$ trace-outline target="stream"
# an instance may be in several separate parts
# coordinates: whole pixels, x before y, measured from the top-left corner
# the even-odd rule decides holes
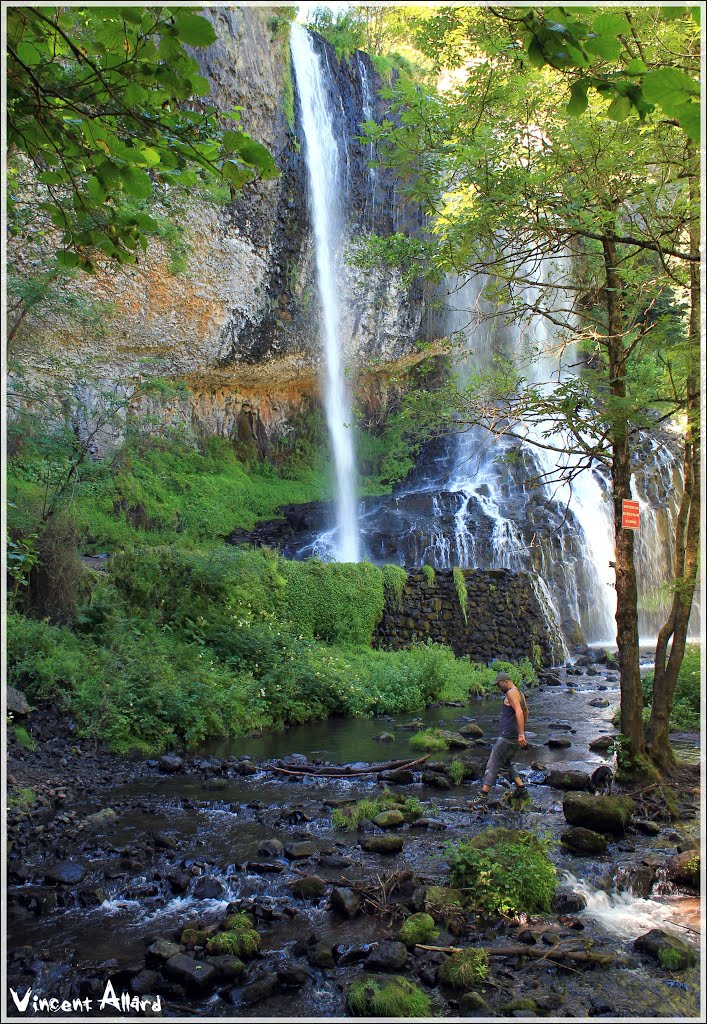
[[[394,830],[404,839],[402,852],[390,856],[362,851],[359,833],[332,830],[332,809],[345,802],[382,793],[375,774],[333,780],[280,772],[328,762],[353,766],[414,758],[409,739],[420,722],[456,731],[473,720],[484,732],[467,749],[429,757],[438,777],[455,756],[484,765],[497,728],[499,696],[474,699],[465,706],[432,706],[420,714],[359,720],[331,720],[212,746],[178,761],[121,759],[86,750],[69,737],[61,749],[66,781],[28,816],[11,816],[8,908],[9,984],[18,992],[98,999],[110,977],[117,992],[160,994],[162,1016],[345,1016],[345,987],[364,970],[375,945],[393,937],[424,885],[447,883],[446,848],[491,826],[526,829],[556,840],[567,826],[562,810],[563,792],[543,784],[548,769],[592,771],[612,756],[588,750],[591,739],[615,732],[610,719],[619,698],[617,672],[605,667],[566,667],[556,673],[558,682],[528,691],[530,749],[517,757],[531,799],[510,802],[497,784],[489,808],[469,809],[481,782],[441,788],[416,768],[412,783],[390,789],[422,801],[425,819]],[[460,940],[442,931],[438,945],[515,942],[520,925],[566,938],[592,939],[593,949],[615,955],[611,967],[573,970],[550,963],[495,960],[484,998],[497,1016],[512,999],[531,997],[558,1016],[653,1017],[698,1015],[699,966],[671,974],[634,951],[633,939],[655,927],[699,946],[700,910],[699,897],[662,880],[661,867],[683,845],[699,838],[698,797],[688,793],[679,821],[659,822],[651,836],[631,828],[625,838],[611,840],[604,854],[577,855],[554,843],[551,852],[562,886],[577,894],[586,906],[569,916],[554,914],[504,924],[475,922]],[[163,975],[147,950],[157,939],[177,940],[186,924],[206,927],[222,919],[230,904],[253,912],[263,945],[240,979],[199,989]],[[375,879],[396,870],[413,873],[398,897],[398,916],[363,914],[347,920],[329,908],[330,885]],[[436,954],[417,949],[398,972],[425,986],[442,1015],[459,1015],[459,994],[435,984]],[[327,887],[318,899],[296,899],[288,886],[301,875],[320,877]],[[51,875],[57,863],[79,865],[81,876],[58,882]],[[680,756],[696,761],[699,736],[680,737]],[[70,783],[79,757],[91,780],[81,791]],[[263,854],[263,844],[305,844],[274,855]],[[40,776],[28,752],[15,773]],[[569,747],[548,747],[549,740],[569,741]],[[394,736],[387,743],[375,738],[383,732]]]

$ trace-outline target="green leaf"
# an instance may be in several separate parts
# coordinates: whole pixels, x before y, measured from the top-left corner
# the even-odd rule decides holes
[[[578,116],[582,114],[588,105],[587,91],[589,83],[584,79],[580,79],[572,84],[571,91],[571,96],[566,108],[567,112],[570,116]]]
[[[129,194],[138,198],[146,198],[151,194],[152,188],[152,182],[149,176],[146,172],[134,167],[125,167],[120,169],[120,177],[123,183],[125,190]]]
[[[221,170],[223,175],[230,184],[237,189],[241,188],[246,182],[252,178],[252,174],[231,161],[225,161],[222,166]]]
[[[60,266],[67,268],[74,268],[78,266],[79,262],[79,258],[78,254],[70,250],[58,250],[56,253],[56,259]]]
[[[686,73],[674,68],[661,68],[646,73],[643,82],[643,91],[645,99],[649,102],[658,104],[667,112],[669,105],[686,103],[693,96],[699,96],[700,88],[698,83],[689,77]]]
[[[599,36],[615,36],[625,32],[630,28],[623,13],[618,12],[616,13],[605,13],[598,16],[595,20],[592,27],[594,32]]]
[[[40,173],[37,177],[39,181],[45,184],[54,185],[65,183],[68,179],[60,173],[53,171],[45,171]]]
[[[542,48],[537,39],[534,36],[528,47],[528,57],[531,63],[534,67],[541,68],[545,66],[547,62]]]
[[[680,125],[691,140],[699,143],[701,136],[701,128],[700,107],[699,103],[691,102],[683,107],[677,117]]]
[[[644,62],[638,58],[634,58],[628,63],[624,69],[625,74],[630,76],[643,74],[648,70]]]
[[[201,96],[210,94],[211,89],[211,85],[208,79],[200,75],[194,75],[190,77],[191,90],[192,94]]]
[[[236,136],[236,151],[242,160],[246,163],[257,168],[264,177],[274,177],[279,173],[271,154],[267,148],[253,139],[245,133],[234,133],[229,134]]]
[[[659,9],[660,16],[662,20],[669,21],[676,20],[684,16],[687,12],[687,7],[681,6],[677,7],[673,6],[669,7],[661,6]]]
[[[239,144],[239,135],[241,134],[229,129],[224,132],[222,139],[222,144],[225,151],[229,153],[233,153],[238,152]]]
[[[105,201],[106,197],[106,192],[99,179],[95,176],[91,176],[86,183],[86,189],[88,193],[96,202],[101,203]]]
[[[607,112],[608,117],[616,121],[621,121],[626,119],[630,115],[632,108],[631,100],[627,96],[619,95],[613,101],[610,105]]]
[[[584,43],[586,49],[590,52],[604,59],[612,61],[617,59],[620,55],[623,48],[621,42],[612,36],[596,36],[588,36]]]
[[[193,46],[207,46],[216,41],[216,35],[213,27],[207,19],[196,15],[179,12],[175,17],[175,25],[179,38],[184,42]]]

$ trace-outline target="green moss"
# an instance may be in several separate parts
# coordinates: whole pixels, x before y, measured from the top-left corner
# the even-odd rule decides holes
[[[463,842],[448,850],[451,882],[464,891],[467,904],[482,912],[503,914],[545,912],[550,910],[557,883],[556,868],[547,855],[547,842],[528,832],[492,827],[470,841]]]
[[[8,809],[15,809],[25,812],[30,811],[36,801],[36,792],[30,788],[14,788],[9,790],[7,797],[7,805]]]
[[[26,727],[21,725],[13,725],[13,731],[15,738],[20,745],[24,748],[31,751],[37,749],[37,742],[35,738],[31,736]]]
[[[678,949],[672,946],[666,946],[658,950],[658,959],[661,967],[670,971],[681,970],[685,965],[685,957]]]
[[[424,808],[418,799],[414,797],[400,797],[389,794],[381,797],[369,798],[334,810],[332,817],[332,825],[334,829],[341,831],[351,831],[356,829],[362,820],[371,820],[384,811],[396,809],[400,811],[406,821],[411,822],[424,815]]]
[[[454,584],[461,612],[464,621],[468,626],[467,609],[467,605],[468,597],[466,583],[464,575],[461,569],[454,567],[452,571]]]
[[[430,999],[421,989],[402,977],[395,976],[390,978],[376,978],[370,977],[358,979],[352,983],[347,992],[347,1007],[352,1016],[393,1018],[431,1017],[432,1008]]]
[[[199,929],[194,927],[187,927],[183,929],[180,938],[180,943],[185,946],[203,946],[208,942],[211,933],[203,929]]]
[[[253,929],[255,921],[252,915],[242,912],[238,912],[228,915],[223,922],[223,929],[228,931],[235,930]]]
[[[426,729],[414,734],[410,741],[410,746],[415,751],[436,752],[448,750],[449,744],[448,740],[444,737],[439,729]]]
[[[383,581],[386,594],[392,606],[397,609],[401,607],[403,593],[408,577],[405,569],[397,565],[387,564],[382,568],[383,576]]]
[[[428,586],[434,586],[436,579],[436,574],[434,568],[431,566],[426,564],[422,566],[422,571]]]
[[[221,932],[213,936],[207,943],[206,952],[210,955],[222,955],[226,954],[241,957],[253,956],[260,948],[261,938],[256,930],[245,928],[238,929]]]
[[[429,943],[439,936],[439,931],[432,916],[424,912],[411,915],[403,924],[398,934],[398,939],[407,946],[412,947],[420,943]]]
[[[465,776],[465,768],[464,763],[456,759],[449,764],[448,772],[448,776],[455,786],[460,785]]]
[[[486,951],[482,949],[467,949],[453,954],[440,966],[438,974],[440,981],[454,988],[466,990],[483,981],[488,977],[488,957]]]

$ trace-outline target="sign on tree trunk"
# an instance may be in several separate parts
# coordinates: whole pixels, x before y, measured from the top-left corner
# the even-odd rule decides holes
[[[627,529],[638,530],[640,526],[640,509],[638,500],[627,499],[623,499],[622,504],[622,528]]]

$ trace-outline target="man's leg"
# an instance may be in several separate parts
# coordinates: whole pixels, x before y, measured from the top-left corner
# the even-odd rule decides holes
[[[488,793],[495,782],[506,761],[510,758],[513,742],[504,737],[499,737],[495,743],[488,761],[483,778],[483,784],[481,792],[484,796]]]

